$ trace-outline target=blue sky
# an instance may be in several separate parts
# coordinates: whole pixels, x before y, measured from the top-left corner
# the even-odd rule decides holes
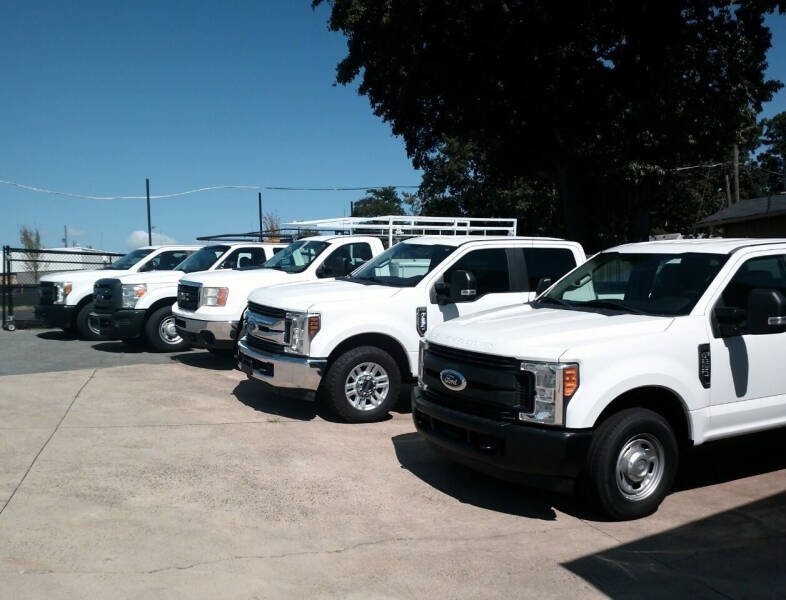
[[[210,185],[237,184],[310,186],[417,185],[421,179],[407,158],[402,141],[391,135],[389,126],[373,115],[366,99],[357,95],[353,87],[333,86],[335,65],[346,54],[343,36],[326,31],[327,7],[312,11],[308,0],[263,0],[256,2],[29,2],[25,0],[5,0],[0,7],[0,178],[52,189],[95,195],[144,195],[144,177],[151,178],[151,194],[163,194]],[[59,246],[65,224],[80,244],[124,252],[131,232],[146,229],[145,201],[99,201],[66,199],[0,186],[0,243],[17,244],[20,225],[39,227],[45,246]],[[221,191],[152,202],[154,230],[185,244],[198,235],[255,229],[256,225],[256,193],[251,191]],[[265,210],[275,210],[283,220],[340,216],[362,192],[264,192]],[[786,82],[786,17],[769,18],[773,33],[769,75]],[[763,112],[767,116],[786,109],[786,91],[782,90]]]

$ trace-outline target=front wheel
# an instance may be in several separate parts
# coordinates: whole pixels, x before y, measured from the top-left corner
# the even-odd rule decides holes
[[[632,408],[614,414],[601,424],[595,433],[588,455],[587,464],[587,483],[590,496],[605,514],[616,520],[626,520],[639,518],[654,513],[671,488],[677,471],[678,459],[678,445],[672,427],[661,415],[643,408]]]
[[[370,346],[363,346],[349,350],[337,358],[328,370],[325,385],[329,403],[337,414],[348,422],[370,422],[379,420],[384,417],[397,401],[400,391],[401,374],[396,361],[384,350]]]
[[[170,306],[164,306],[153,312],[147,320],[145,327],[145,334],[148,341],[154,350],[161,352],[170,352],[183,350],[189,348],[189,342],[181,337],[177,331],[175,325],[175,319],[172,314]]]
[[[90,319],[89,316],[95,305],[91,302],[82,307],[77,314],[75,324],[80,337],[85,340],[94,341],[98,341],[107,339],[106,337],[101,335],[100,331],[95,321]]]

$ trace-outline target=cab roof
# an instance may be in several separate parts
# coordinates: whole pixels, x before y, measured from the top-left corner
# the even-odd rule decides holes
[[[783,244],[786,245],[786,238],[705,238],[701,239],[660,240],[625,244],[608,249],[603,252],[638,253],[663,253],[667,254],[696,253],[731,254],[744,248]]]
[[[561,242],[566,241],[559,238],[545,237],[505,236],[463,235],[438,235],[434,236],[422,236],[405,239],[404,242],[409,243],[428,245],[432,245],[459,246],[467,243],[474,242],[505,241],[550,241]]]
[[[379,241],[380,238],[376,236],[362,235],[337,235],[317,235],[300,238],[294,241],[317,241],[328,242],[346,240],[360,240],[364,241],[375,240]]]

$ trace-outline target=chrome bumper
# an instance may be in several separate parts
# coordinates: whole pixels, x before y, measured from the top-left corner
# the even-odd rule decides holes
[[[317,390],[321,381],[324,369],[327,364],[327,359],[317,359],[269,353],[248,347],[243,337],[238,343],[238,369],[247,373],[250,377],[262,381],[275,387],[313,391]]]
[[[212,321],[193,319],[175,315],[175,325],[179,333],[198,335],[202,332],[206,331],[212,334],[216,340],[230,341],[234,341],[238,325],[238,321],[231,321],[227,322],[221,321]]]

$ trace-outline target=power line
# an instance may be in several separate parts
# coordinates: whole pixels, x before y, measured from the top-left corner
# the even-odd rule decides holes
[[[702,164],[682,167],[671,169],[673,171],[682,171],[694,169],[707,168],[712,168],[725,165],[725,162],[718,162],[720,163],[706,164]]]
[[[362,191],[387,187],[398,189],[416,189],[420,186],[412,185],[360,186],[346,187],[304,187],[282,186],[236,185],[220,185],[198,188],[169,194],[151,195],[149,199],[164,199],[184,196],[207,191],[233,189],[252,190],[305,191]],[[147,199],[147,196],[98,196],[53,190],[6,180],[0,180],[0,184],[4,184],[28,191],[73,198],[104,201],[113,200],[140,200]]]

